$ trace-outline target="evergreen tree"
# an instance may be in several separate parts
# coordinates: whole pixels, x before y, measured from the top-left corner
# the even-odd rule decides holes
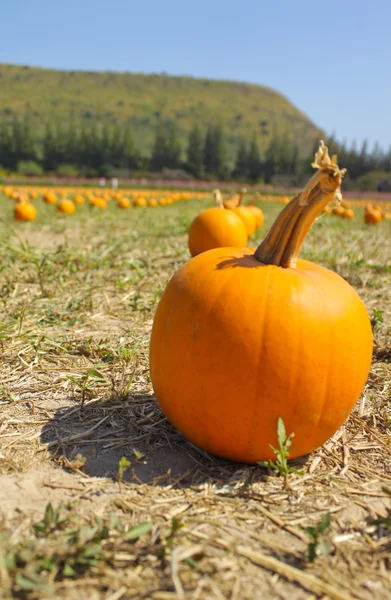
[[[167,164],[167,139],[165,125],[163,121],[160,121],[157,127],[151,160],[151,166],[154,171],[161,171]]]
[[[219,125],[209,125],[207,131],[204,147],[204,164],[205,172],[216,176],[222,179],[226,178],[228,174],[226,162],[226,146],[224,133],[222,125],[218,124]]]
[[[36,138],[32,122],[31,110],[27,108],[24,115],[23,120],[20,127],[21,133],[21,137],[19,151],[19,160],[30,161],[37,161],[37,155],[35,142]]]
[[[240,141],[237,153],[236,158],[234,169],[232,174],[234,178],[245,180],[249,175],[249,150],[246,142],[244,138],[241,138]]]
[[[174,122],[170,122],[168,130],[167,143],[166,166],[173,169],[180,167],[181,159],[181,147],[178,138],[177,127]]]
[[[110,126],[106,120],[102,125],[99,137],[99,140],[97,156],[97,165],[99,168],[105,165],[113,165],[115,159],[113,149],[114,151],[114,140],[112,139]]]
[[[220,124],[215,127],[214,132],[214,145],[215,149],[214,162],[214,171],[220,179],[226,179],[229,175],[229,174],[226,162],[226,144],[224,132],[223,128],[221,124]]]
[[[117,122],[111,129],[108,135],[109,141],[109,150],[108,163],[115,167],[120,167],[124,166],[124,137],[126,132],[128,128],[128,125],[124,126]]]
[[[46,128],[43,141],[43,167],[45,171],[50,171],[55,169],[57,165],[56,158],[56,140],[52,124],[48,122],[46,125]]]
[[[288,173],[293,176],[297,176],[299,173],[300,155],[298,143],[294,142],[291,147],[290,164]]]
[[[12,137],[10,125],[6,118],[4,118],[0,126],[0,165],[6,168],[12,168]]]
[[[273,177],[278,171],[280,155],[280,145],[278,137],[274,135],[271,140],[269,146],[266,151],[264,164],[263,165],[263,172],[264,178],[266,183],[271,183]]]
[[[370,160],[368,154],[368,144],[367,140],[364,140],[359,154],[358,154],[356,162],[357,171],[355,172],[355,176],[359,176],[368,171],[370,166],[369,164]]]
[[[88,135],[85,124],[84,119],[80,125],[78,137],[78,147],[75,153],[75,164],[80,168],[86,167],[88,159]]]
[[[248,164],[248,175],[251,181],[255,182],[258,181],[262,174],[262,166],[259,148],[258,145],[256,135],[254,134],[249,148],[247,166]]]
[[[347,156],[347,162],[346,167],[347,167],[350,178],[354,180],[360,175],[360,159],[359,154],[357,150],[357,145],[355,140],[353,140]]]
[[[204,144],[203,153],[203,163],[204,169],[207,174],[211,174],[214,173],[214,168],[215,166],[214,161],[215,149],[215,145],[214,126],[209,123],[207,130]]]
[[[124,131],[122,143],[121,166],[129,169],[133,169],[137,168],[138,158],[135,144],[131,129],[129,122]]]
[[[55,124],[54,130],[55,140],[55,155],[54,162],[56,168],[62,164],[66,164],[68,156],[67,155],[67,132],[62,122],[61,123],[58,119]]]
[[[11,168],[15,169],[19,161],[23,160],[23,122],[15,116],[12,122],[11,129],[10,159]]]
[[[369,171],[381,171],[384,167],[384,154],[378,142],[376,142],[373,147],[372,152],[368,155],[367,167]]]
[[[186,167],[189,172],[195,177],[200,178],[202,174],[203,168],[203,142],[202,133],[200,127],[196,123],[192,129],[189,135],[188,147],[187,152],[187,158]]]
[[[95,172],[99,172],[102,166],[105,164],[103,159],[102,154],[101,138],[97,122],[92,122],[87,130],[86,162],[86,166],[87,166]]]
[[[65,164],[73,165],[78,163],[78,154],[80,143],[79,132],[76,123],[75,118],[72,112],[66,129],[64,133],[64,158]]]
[[[383,169],[386,171],[391,173],[391,146],[388,151],[388,152],[385,153],[384,158],[384,163]],[[0,159],[0,163],[1,165],[1,161]]]

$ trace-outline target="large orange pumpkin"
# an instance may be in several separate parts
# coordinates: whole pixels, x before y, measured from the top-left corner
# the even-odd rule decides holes
[[[337,274],[311,262],[297,259],[297,254],[314,219],[337,193],[344,173],[322,143],[314,160],[318,171],[299,194],[282,211],[263,242],[256,251],[244,248],[219,248],[200,254],[183,265],[170,280],[157,308],[150,341],[150,373],[156,397],[168,419],[193,443],[207,451],[232,460],[251,463],[276,458],[269,444],[277,447],[277,425],[279,417],[283,419],[288,434],[294,433],[290,458],[306,454],[323,444],[345,421],[358,398],[368,376],[372,353],[372,330],[365,306],[353,288]]]
[[[216,207],[206,209],[199,214],[193,221],[190,227],[188,241],[189,248],[190,252],[193,257],[210,249],[227,246],[239,247],[243,247],[247,245],[247,234],[243,221],[231,210],[224,208],[221,195],[216,191],[215,195],[216,199]]]

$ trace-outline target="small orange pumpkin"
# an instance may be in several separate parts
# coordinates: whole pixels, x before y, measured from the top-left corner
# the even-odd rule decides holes
[[[254,214],[256,221],[256,229],[258,229],[262,227],[264,223],[264,215],[262,209],[257,206],[252,205],[246,207]]]
[[[377,224],[381,222],[383,217],[382,212],[379,208],[373,207],[370,203],[365,206],[364,213],[364,220],[366,224],[376,225]]]
[[[341,205],[336,205],[332,210],[332,214],[337,215],[335,216],[343,217],[344,213],[344,209],[345,210]]]
[[[94,197],[90,198],[90,206],[98,208],[102,210],[105,210],[107,206],[107,202],[105,198],[101,197]]]
[[[142,197],[139,197],[133,200],[133,205],[135,208],[140,207],[145,207],[147,204],[146,199]]]
[[[217,206],[202,211],[193,221],[190,227],[188,240],[188,244],[191,255],[195,256],[205,251],[224,246],[242,247],[247,245],[247,233],[243,221],[231,210],[224,208],[219,190],[215,190],[215,194]]]
[[[166,287],[155,314],[150,343],[150,374],[156,397],[167,418],[194,444],[207,451],[232,460],[254,463],[275,458],[271,445],[278,448],[277,433],[278,418],[282,418],[288,434],[294,433],[290,454],[291,458],[306,454],[323,444],[345,421],[361,392],[369,372],[373,346],[371,325],[363,302],[353,288],[337,274],[311,262],[296,258],[308,231],[319,212],[338,194],[344,170],[340,170],[334,156],[331,160],[323,141],[313,163],[319,170],[301,192],[282,211],[263,242],[255,251],[245,248],[219,248],[205,252],[185,263],[174,275]]]
[[[225,208],[232,209],[242,205],[242,201],[244,196],[247,191],[247,189],[246,188],[242,188],[238,194],[233,195],[227,199],[223,199],[223,204]]]
[[[234,213],[241,219],[245,227],[248,237],[251,237],[254,233],[256,229],[256,218],[254,213],[252,212],[250,207],[240,206],[230,210]]]
[[[32,221],[36,219],[37,213],[36,209],[31,203],[27,202],[21,202],[16,205],[14,211],[14,216],[16,220],[23,221]]]
[[[55,193],[53,192],[46,192],[43,196],[43,201],[48,204],[56,204],[57,202],[57,197]]]
[[[131,204],[129,199],[124,197],[119,197],[117,201],[117,207],[121,209],[127,209],[129,208]]]
[[[70,215],[74,214],[75,210],[75,206],[73,202],[71,200],[67,199],[63,199],[58,203],[57,207],[57,211],[66,214]]]
[[[253,207],[245,206],[242,205],[244,194],[247,190],[243,188],[238,196],[238,202],[236,206],[230,209],[241,218],[245,226],[248,237],[251,237],[254,233],[257,227],[257,218],[254,211],[253,212]]]
[[[344,208],[344,212],[342,216],[342,217],[350,220],[354,218],[355,214],[353,210],[350,208]]]

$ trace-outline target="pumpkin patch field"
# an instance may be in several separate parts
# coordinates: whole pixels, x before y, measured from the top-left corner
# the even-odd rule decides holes
[[[311,262],[333,272],[319,291],[307,292],[312,325],[297,311],[298,281],[287,310],[285,291],[265,299],[248,268],[250,307],[242,307],[238,262],[251,267],[253,258],[232,247],[223,266],[214,266],[215,249],[206,254],[198,236],[191,257],[187,237],[194,219],[207,208],[218,212],[214,193],[147,189],[113,190],[3,186],[0,195],[0,598],[121,600],[126,598],[218,600],[290,599],[387,600],[391,597],[391,224],[388,203],[347,200],[341,214],[333,202],[320,210],[303,244],[298,262],[304,282],[319,276],[309,272]],[[235,235],[254,249],[268,268],[283,269],[286,252],[275,258],[275,240],[289,238],[284,217],[260,247],[282,209],[293,206],[286,197],[264,197],[249,191],[232,211]],[[246,406],[245,392],[264,359],[256,337],[258,294],[270,339],[277,340],[265,387],[276,389],[274,363],[287,398],[272,434],[274,451],[266,442],[260,455],[259,433]],[[208,324],[208,306],[202,308],[205,315],[204,352],[198,362],[188,358],[198,327],[181,336],[180,324],[195,297],[184,307],[191,259],[209,283],[204,297],[216,295],[212,279],[220,267],[224,277],[218,305],[227,338],[221,339]],[[347,316],[333,342],[327,335],[331,312],[320,310],[329,295],[346,307]],[[205,415],[183,409],[187,398],[207,397],[212,379],[219,408]],[[321,376],[324,385],[334,386],[329,396],[316,398],[306,417],[298,406]],[[259,207],[253,229],[245,227],[239,217],[246,205]],[[254,437],[250,451],[244,442],[241,454],[236,440],[250,431]],[[232,340],[241,339],[249,354],[237,357]],[[245,383],[235,389],[226,384],[235,370]],[[312,339],[314,329],[317,336],[306,354],[301,352],[302,340]],[[274,407],[264,406],[256,412],[259,423]],[[328,343],[328,370],[318,367]],[[336,418],[314,419],[315,410],[326,415],[328,407]],[[169,319],[180,330],[166,340]],[[228,410],[234,414],[233,426],[219,417]],[[175,396],[175,404],[167,408],[166,391]],[[284,324],[282,333],[274,330],[279,314]],[[194,290],[204,289],[201,280],[191,279]],[[290,325],[296,319],[294,340]],[[293,365],[301,376],[293,378]]]

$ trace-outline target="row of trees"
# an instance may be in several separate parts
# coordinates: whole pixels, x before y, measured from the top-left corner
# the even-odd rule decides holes
[[[288,134],[273,136],[268,147],[261,152],[256,136],[239,140],[234,161],[228,159],[227,137],[221,124],[210,124],[205,127],[196,124],[190,132],[186,144],[181,141],[176,123],[160,121],[157,127],[151,153],[148,157],[140,151],[135,141],[130,123],[124,125],[94,122],[77,122],[72,116],[66,124],[49,122],[43,134],[38,132],[34,126],[31,115],[28,110],[21,118],[4,118],[0,123],[0,166],[10,170],[30,170],[32,175],[42,172],[56,172],[62,174],[108,175],[115,169],[124,169],[129,171],[160,172],[165,169],[185,171],[195,178],[206,178],[233,179],[256,182],[262,180],[268,183],[299,184],[308,176],[315,148],[308,155],[301,153],[298,145]],[[348,168],[349,178],[354,181],[366,174],[375,171],[391,173],[391,151],[385,152],[377,145],[370,151],[366,142],[358,149],[354,143],[349,149],[345,143],[339,143],[332,137],[327,140],[332,152],[338,153],[340,164]]]

